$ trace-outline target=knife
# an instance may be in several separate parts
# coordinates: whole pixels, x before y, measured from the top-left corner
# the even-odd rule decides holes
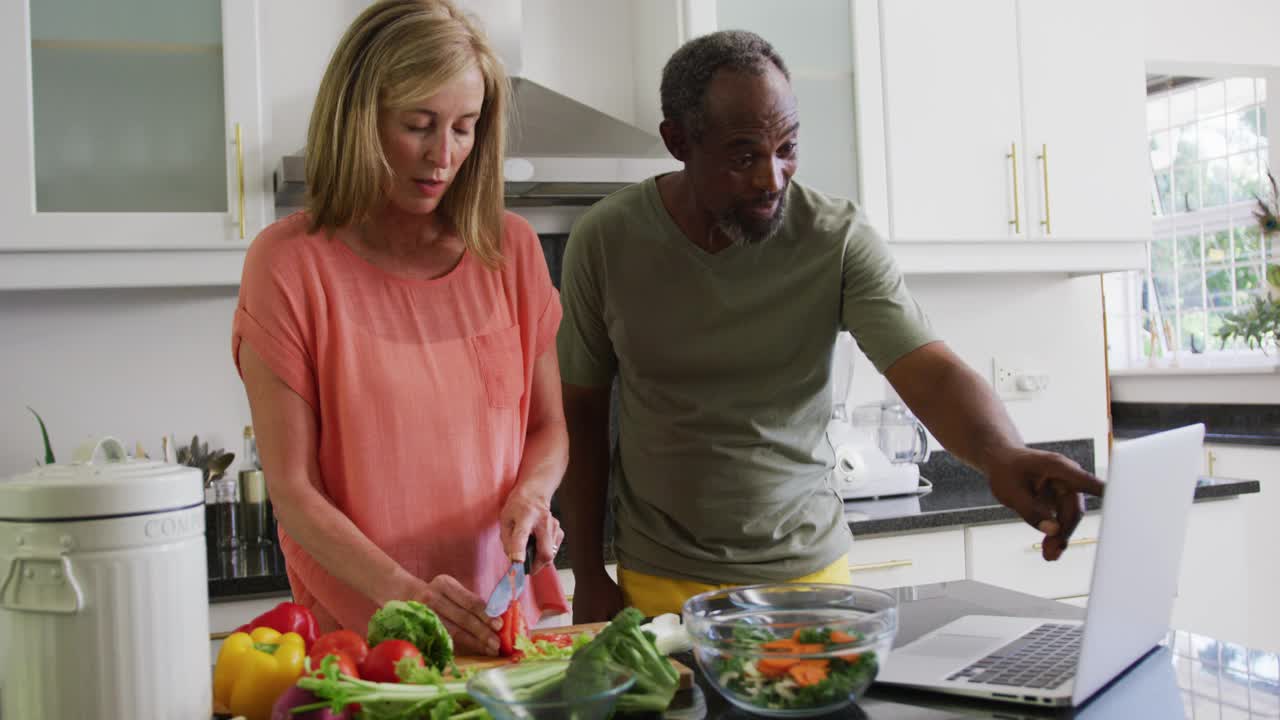
[[[509,569],[500,579],[489,596],[485,609],[486,614],[490,617],[499,617],[505,613],[513,601],[519,597],[523,590],[526,578],[531,570],[537,547],[534,535],[530,534],[526,546],[525,560],[521,562],[512,562]]]

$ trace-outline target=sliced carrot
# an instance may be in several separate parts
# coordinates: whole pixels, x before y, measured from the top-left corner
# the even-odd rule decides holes
[[[780,678],[787,674],[788,670],[801,662],[799,659],[766,657],[759,659],[756,663],[756,669],[763,675],[770,678]]]
[[[795,648],[798,644],[795,640],[791,639],[783,638],[760,644],[760,646],[763,650],[771,652],[796,652]]]
[[[825,646],[820,643],[804,644],[796,643],[792,652],[799,654],[814,654],[821,653],[825,650]]]
[[[836,655],[836,657],[850,664],[854,664],[858,662],[861,656],[860,653],[847,653]]]
[[[842,644],[856,642],[857,638],[841,631],[832,631],[830,635],[830,642]]]
[[[821,682],[827,678],[829,665],[827,660],[804,660],[790,667],[786,672],[801,686],[810,686]]]

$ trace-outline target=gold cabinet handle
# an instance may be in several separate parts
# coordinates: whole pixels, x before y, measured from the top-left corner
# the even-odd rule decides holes
[[[1098,539],[1095,537],[1085,537],[1068,541],[1068,546],[1094,545],[1098,543]],[[1031,546],[1034,551],[1038,551],[1042,550],[1042,543],[1036,543]]]
[[[1010,152],[1005,157],[1011,160],[1013,193],[1014,215],[1013,219],[1009,221],[1009,224],[1014,226],[1015,234],[1021,234],[1020,221],[1020,203],[1019,199],[1016,142],[1010,145]]]
[[[1051,205],[1050,198],[1047,144],[1042,144],[1042,153],[1036,157],[1042,164],[1044,199],[1044,219],[1039,223],[1044,227],[1045,235],[1051,234],[1051,228],[1050,209]]]
[[[850,572],[854,572],[878,570],[913,566],[913,560],[895,560],[875,563],[870,563],[850,566]]]
[[[1211,450],[1207,452],[1207,473],[1210,477],[1214,476],[1214,469],[1217,457],[1215,453]]]
[[[240,239],[245,239],[245,180],[242,131],[240,123],[236,123],[235,128],[236,163],[237,171],[239,234]]]

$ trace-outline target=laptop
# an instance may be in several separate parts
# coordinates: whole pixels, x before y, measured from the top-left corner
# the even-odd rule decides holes
[[[1204,426],[1198,424],[1115,444],[1111,456],[1087,609],[1084,622],[1003,616],[970,615],[959,618],[899,648],[894,649],[875,681],[927,690],[1042,706],[1079,706],[1148,653],[1166,637],[1176,593],[1185,532],[1200,465]]]

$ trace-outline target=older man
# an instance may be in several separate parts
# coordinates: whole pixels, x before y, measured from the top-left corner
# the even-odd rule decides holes
[[[569,239],[562,274],[564,317],[557,341],[570,439],[570,464],[560,494],[575,577],[574,620],[605,620],[626,603],[649,613],[676,612],[689,595],[723,585],[794,580],[849,583],[847,556],[851,539],[840,499],[829,480],[834,458],[823,436],[831,412],[831,357],[837,333],[847,328],[870,359],[944,446],[988,475],[994,495],[1045,534],[1044,557],[1056,560],[1081,516],[1082,492],[1101,493],[1100,481],[1063,456],[1027,449],[989,386],[932,333],[885,244],[855,203],[823,195],[792,180],[798,165],[799,112],[785,63],[768,43],[750,32],[720,32],[695,39],[676,51],[664,68],[661,86],[663,140],[684,170],[646,180],[603,199],[579,221]],[[602,531],[607,482],[612,473],[620,587],[604,572]],[[618,377],[618,447],[609,458],[610,387]]]

